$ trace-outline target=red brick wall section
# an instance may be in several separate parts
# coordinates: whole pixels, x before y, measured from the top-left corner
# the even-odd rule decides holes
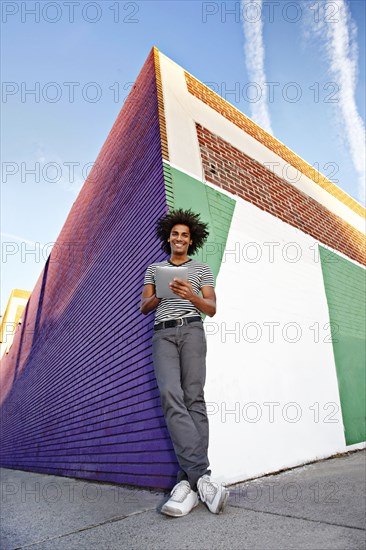
[[[196,126],[205,176],[206,180],[211,182],[225,190],[238,196],[306,233],[323,243],[366,266],[365,236],[332,212],[257,162],[205,128],[198,124]]]
[[[348,195],[327,178],[316,170],[273,136],[267,132],[233,106],[187,72],[185,73],[187,88],[190,93],[219,113],[224,117],[275,153],[296,169],[311,179],[323,188],[343,202],[350,208],[359,215],[365,218],[366,214],[365,208]]]

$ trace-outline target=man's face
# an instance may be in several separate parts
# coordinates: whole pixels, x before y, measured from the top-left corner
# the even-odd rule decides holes
[[[170,244],[172,254],[184,256],[187,255],[188,249],[190,244],[192,244],[192,241],[190,237],[190,231],[188,226],[181,224],[177,224],[171,229],[170,236],[168,240]]]

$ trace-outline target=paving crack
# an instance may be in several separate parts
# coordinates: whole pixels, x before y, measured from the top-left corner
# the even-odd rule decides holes
[[[149,511],[156,510],[156,506],[148,508],[134,512],[124,515],[119,516],[115,516],[104,521],[99,523],[88,525],[70,532],[50,537],[27,544],[19,546],[13,548],[13,550],[22,550],[40,544],[72,535],[88,530],[94,529],[94,528],[123,520],[133,516],[145,513]]]
[[[286,517],[292,519],[296,519],[315,523],[320,524],[324,524],[332,526],[341,527],[345,528],[358,530],[362,531],[366,531],[366,529],[362,527],[352,526],[344,524],[329,522],[331,521],[319,520],[315,520],[315,519],[298,516],[293,516],[293,515],[276,512],[272,512],[263,510],[258,510],[251,508],[247,508],[242,506],[238,506],[230,504],[230,507],[238,509],[242,509],[248,511],[261,513],[269,515],[273,515],[281,517]]]

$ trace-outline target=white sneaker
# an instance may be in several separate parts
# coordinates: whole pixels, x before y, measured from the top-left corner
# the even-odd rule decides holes
[[[198,505],[199,501],[197,493],[191,489],[189,482],[184,480],[175,485],[170,493],[171,497],[161,508],[161,513],[171,516],[176,517],[187,515],[194,507]]]
[[[221,484],[216,483],[211,481],[209,475],[203,475],[197,482],[197,486],[199,494],[201,501],[205,503],[211,512],[218,514],[223,512],[229,496],[229,491]]]

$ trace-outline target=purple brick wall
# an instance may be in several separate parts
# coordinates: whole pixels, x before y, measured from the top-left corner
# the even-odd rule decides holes
[[[153,315],[144,316],[138,311],[144,273],[148,263],[165,258],[152,232],[152,225],[167,209],[163,172],[153,51],[151,52],[97,159],[96,164],[73,206],[29,301],[27,315],[8,355],[2,360],[1,371],[3,383],[0,464],[4,467],[96,480],[164,488],[170,487],[175,479],[177,463],[163,417],[153,370],[150,345]]]

